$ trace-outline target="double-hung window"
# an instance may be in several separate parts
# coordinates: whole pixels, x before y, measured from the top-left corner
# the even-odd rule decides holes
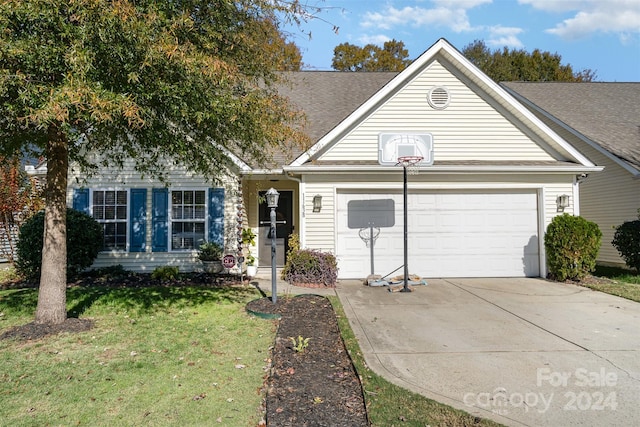
[[[127,205],[128,193],[124,190],[93,190],[92,201],[92,212],[93,218],[103,226],[103,250],[126,250],[127,246]]]
[[[171,190],[171,250],[183,250],[196,249],[205,241],[206,219],[206,190]]]

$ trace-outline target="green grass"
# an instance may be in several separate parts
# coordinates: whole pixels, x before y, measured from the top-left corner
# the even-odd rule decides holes
[[[94,288],[70,288],[67,294],[69,315],[93,319],[96,325],[88,332],[56,335],[32,342],[0,340],[0,426],[78,425],[107,426],[144,425],[148,426],[173,425],[206,426],[210,425],[255,426],[262,419],[260,390],[265,376],[264,368],[275,333],[274,323],[251,317],[243,310],[247,301],[261,296],[252,288],[229,288],[169,287],[125,289]],[[0,291],[0,331],[32,321],[37,299],[37,289],[19,289]]]
[[[597,266],[593,275],[597,277],[602,277],[610,280],[612,282],[602,283],[587,283],[582,285],[592,289],[618,296],[635,301],[640,303],[640,275],[636,273],[626,269],[614,267],[601,266]]]
[[[421,427],[430,425],[435,426],[500,426],[500,424],[484,419],[479,419],[469,414],[407,390],[389,382],[369,369],[366,365],[357,341],[344,312],[342,305],[337,297],[329,297],[337,316],[341,334],[358,373],[362,380],[369,419],[374,427],[410,426]]]

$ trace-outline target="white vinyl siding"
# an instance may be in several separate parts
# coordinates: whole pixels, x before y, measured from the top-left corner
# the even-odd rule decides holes
[[[620,256],[617,250],[611,243],[615,233],[615,227],[626,221],[632,221],[638,219],[638,209],[640,209],[640,179],[634,179],[631,174],[613,161],[605,156],[588,147],[583,147],[584,152],[600,165],[605,166],[605,172],[592,174],[580,184],[580,214],[586,219],[597,223],[603,235],[601,248],[598,257],[598,261],[624,265],[624,261]]]
[[[475,93],[437,61],[383,104],[360,124],[321,157],[324,161],[347,160],[364,160],[377,161],[378,137],[379,132],[432,133],[434,140],[434,157],[436,161],[480,160],[491,161],[525,160],[530,161],[549,161],[555,158],[551,155],[499,112],[500,108],[490,104]],[[435,86],[445,86],[451,94],[451,101],[447,109],[437,110],[429,106],[427,99],[428,91]]]
[[[128,161],[121,170],[101,168],[100,173],[90,177],[85,177],[78,173],[76,165],[71,165],[68,179],[70,183],[80,182],[75,186],[69,186],[67,193],[68,206],[72,205],[74,188],[102,188],[109,187],[116,183],[127,188],[146,188],[146,248],[144,252],[129,252],[117,251],[101,252],[91,268],[100,268],[119,264],[128,270],[142,272],[152,272],[156,267],[170,265],[179,267],[181,271],[193,271],[201,268],[195,250],[172,251],[166,252],[152,252],[151,247],[152,231],[152,220],[153,188],[163,188],[162,183],[148,176],[143,177],[135,171],[133,161]],[[171,190],[206,190],[211,187],[224,187],[226,191],[224,202],[225,215],[224,228],[225,253],[236,253],[237,235],[236,221],[238,198],[231,196],[236,193],[237,185],[237,177],[225,177],[220,185],[213,185],[208,180],[181,167],[175,166],[168,160],[167,165],[167,177],[170,184],[169,197]]]
[[[634,178],[631,173],[613,160],[592,147],[556,123],[551,123],[547,121],[551,129],[572,144],[597,165],[606,167],[603,172],[589,174],[579,185],[580,216],[590,221],[597,223],[602,233],[602,244],[598,256],[598,262],[624,265],[624,261],[611,243],[615,232],[615,227],[626,221],[631,221],[637,219],[640,206],[640,179]]]

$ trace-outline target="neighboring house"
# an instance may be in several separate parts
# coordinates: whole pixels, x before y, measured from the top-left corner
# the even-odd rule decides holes
[[[640,206],[640,83],[502,83],[512,94],[552,129],[598,165],[606,167],[602,173],[590,175],[580,183],[579,202],[581,216],[598,224],[603,236],[598,262],[604,264],[625,264],[611,243],[617,226],[624,222],[637,219]]]
[[[4,218],[0,218],[0,264],[7,262],[9,262],[9,259],[3,257],[3,254],[8,254],[13,253],[14,257],[15,257],[16,248],[19,230],[18,224],[14,222],[15,218],[9,223],[3,222]],[[25,170],[28,175],[34,178],[34,182],[38,189],[42,189],[46,175],[46,162],[28,158],[23,161],[23,165]],[[24,164],[28,162],[36,163],[36,165]],[[21,217],[21,214],[16,213],[16,217]]]
[[[68,195],[69,204],[92,213],[106,228],[105,247],[94,266],[121,264],[127,268],[148,271],[159,265],[177,265],[186,270],[197,268],[194,246],[204,239],[224,241],[227,253],[237,253],[238,225],[251,227],[257,235],[257,247],[252,249],[262,266],[270,264],[269,211],[261,196],[271,186],[280,192],[277,236],[279,265],[284,264],[287,237],[297,232],[302,247],[329,251],[337,255],[340,278],[362,278],[371,273],[370,249],[362,239],[371,221],[380,228],[374,250],[374,272],[381,275],[403,270],[403,168],[397,165],[397,156],[415,153],[434,161],[408,177],[408,261],[410,273],[428,277],[546,276],[546,259],[542,236],[551,219],[563,211],[577,215],[581,175],[595,176],[602,169],[505,90],[482,73],[442,38],[401,73],[291,72],[290,81],[281,91],[308,114],[308,132],[315,143],[307,152],[293,153],[293,160],[280,159],[282,164],[268,170],[242,165],[238,177],[230,177],[221,188],[210,188],[202,178],[179,169],[171,171],[169,188],[136,175],[132,170],[104,171],[81,187],[71,184]],[[69,183],[76,182],[72,172]]]

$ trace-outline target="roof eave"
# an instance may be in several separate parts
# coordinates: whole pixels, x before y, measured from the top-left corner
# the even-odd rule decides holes
[[[601,172],[605,168],[602,166],[592,166],[576,165],[567,166],[511,165],[434,165],[427,167],[423,167],[419,169],[419,173],[475,174],[480,173],[488,174],[489,173],[541,173],[576,174]],[[313,165],[304,165],[300,166],[284,166],[283,172],[298,174],[319,174],[348,173],[354,174],[361,173],[382,173],[386,174],[397,173],[402,169],[399,167],[393,167],[377,165],[325,165],[321,166]]]

